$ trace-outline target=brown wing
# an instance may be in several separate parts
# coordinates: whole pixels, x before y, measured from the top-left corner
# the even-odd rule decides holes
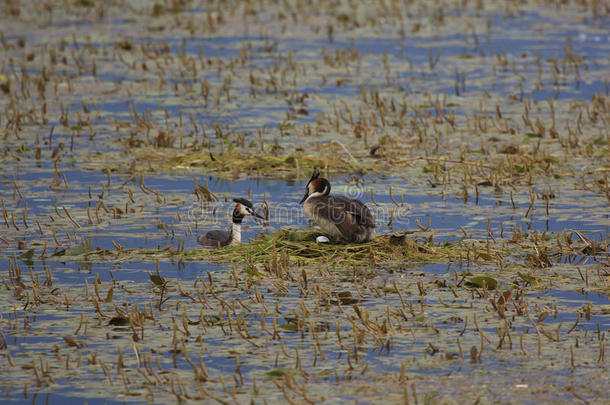
[[[340,196],[329,196],[329,202],[333,209],[334,210],[343,211],[348,213],[348,220],[352,223],[370,228],[375,228],[374,220],[370,211],[367,206],[358,200]]]
[[[322,197],[323,203],[314,205],[315,216],[333,223],[346,240],[351,241],[361,241],[364,235],[370,235],[372,230],[375,226],[372,215],[368,208],[360,201],[340,196],[329,196],[327,197]]]

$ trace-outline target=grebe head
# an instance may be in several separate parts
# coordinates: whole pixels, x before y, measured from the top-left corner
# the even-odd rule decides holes
[[[316,170],[309,181],[306,186],[305,195],[299,203],[300,205],[310,197],[318,197],[330,194],[331,186],[327,179],[319,177],[320,173]]]
[[[263,217],[254,211],[252,203],[248,200],[243,198],[236,198],[232,200],[236,203],[233,213],[233,218],[234,222],[240,222],[247,215],[251,215],[261,219],[265,219]]]

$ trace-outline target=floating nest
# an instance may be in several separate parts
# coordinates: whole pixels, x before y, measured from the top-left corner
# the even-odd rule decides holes
[[[406,232],[379,235],[367,243],[343,243],[336,241],[329,243],[317,243],[316,238],[324,233],[312,229],[302,231],[284,228],[272,234],[263,234],[247,243],[216,249],[175,250],[171,245],[161,249],[129,249],[107,250],[84,248],[78,248],[70,252],[63,251],[54,255],[60,259],[67,255],[74,260],[93,262],[113,260],[122,262],[131,261],[151,261],[165,259],[191,261],[209,261],[221,263],[241,262],[252,266],[262,263],[280,263],[285,267],[291,262],[318,262],[322,260],[328,263],[343,265],[354,265],[401,264],[407,261],[416,262],[430,262],[455,258],[465,253],[464,248],[457,245],[435,245],[424,239],[415,239]]]
[[[321,235],[321,231],[311,230],[299,231],[288,229],[281,229],[271,235],[261,235],[248,243],[229,247],[221,249],[202,252],[205,256],[221,261],[244,261],[248,263],[256,263],[277,260],[284,262],[291,261],[318,261],[322,259],[327,262],[350,264],[363,264],[396,261],[413,260],[429,260],[440,255],[434,249],[422,243],[409,238],[406,232],[381,235],[365,243],[316,243],[316,237]]]

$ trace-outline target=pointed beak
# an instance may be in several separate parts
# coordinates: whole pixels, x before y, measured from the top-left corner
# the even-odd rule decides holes
[[[265,219],[265,218],[256,212],[252,209],[248,208],[247,210],[248,214],[249,214],[257,218],[261,219]]]
[[[299,204],[301,204],[307,199],[309,195],[308,191],[306,191],[304,197],[300,200]]]

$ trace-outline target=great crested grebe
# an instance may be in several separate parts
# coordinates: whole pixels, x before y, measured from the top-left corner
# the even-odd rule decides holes
[[[316,170],[306,186],[305,195],[299,204],[304,203],[304,212],[307,217],[331,236],[340,238],[346,241],[359,243],[371,240],[374,235],[375,225],[371,212],[361,201],[343,196],[329,195],[331,186],[327,179],[319,177],[320,173]]]
[[[251,215],[261,219],[265,219],[253,210],[252,204],[249,200],[241,198],[232,199],[236,204],[232,216],[232,226],[230,231],[216,230],[210,231],[205,234],[199,235],[197,240],[199,244],[206,246],[218,247],[222,247],[241,243],[241,222],[246,215]]]

